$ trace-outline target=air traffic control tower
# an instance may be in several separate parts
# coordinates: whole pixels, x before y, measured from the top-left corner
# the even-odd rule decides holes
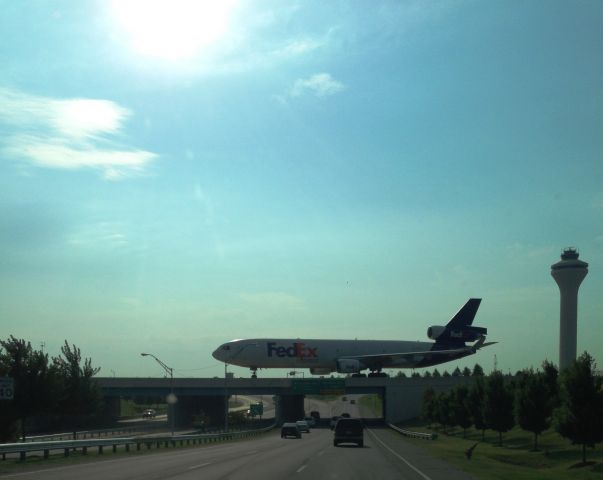
[[[577,343],[577,310],[578,290],[581,283],[588,273],[588,263],[582,261],[578,259],[579,255],[576,249],[570,247],[565,249],[561,255],[561,260],[551,266],[551,274],[557,283],[560,290],[560,329],[559,352],[559,369],[560,371],[566,368],[576,359]]]

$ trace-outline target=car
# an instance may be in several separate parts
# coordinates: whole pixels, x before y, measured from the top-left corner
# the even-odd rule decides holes
[[[286,438],[290,436],[297,438],[301,438],[301,433],[296,423],[284,423],[281,428],[281,438]]]
[[[337,422],[334,429],[334,434],[333,445],[337,446],[343,443],[354,443],[359,447],[363,447],[363,425],[361,419],[344,418],[340,418]]]
[[[337,422],[341,417],[339,416],[332,416],[330,422],[330,426],[331,430],[333,430]]]
[[[300,432],[310,433],[310,428],[308,424],[305,420],[299,420],[295,422],[297,425]]]
[[[341,417],[344,418],[351,418],[351,415],[349,413],[345,412],[341,414]]]
[[[356,404],[356,400],[355,399],[351,399],[350,402],[350,404]]]
[[[147,409],[143,411],[142,416],[143,420],[145,418],[155,418],[156,414],[156,411],[153,409]]]
[[[319,421],[321,417],[320,416],[320,412],[318,411],[311,411],[310,414],[310,416],[314,418],[317,423]]]
[[[343,402],[347,401],[347,397],[345,396],[344,396],[342,397],[342,401],[345,401]]]
[[[307,422],[308,426],[312,428],[316,426],[316,421],[313,417],[309,416],[310,417],[306,417],[303,419]]]

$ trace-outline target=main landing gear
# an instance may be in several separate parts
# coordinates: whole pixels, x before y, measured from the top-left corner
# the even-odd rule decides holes
[[[377,369],[379,370],[371,370],[370,373],[366,374],[362,373],[356,373],[352,374],[353,379],[354,378],[366,378],[367,376],[370,378],[387,378],[388,376],[386,373],[381,371],[381,369]]]
[[[252,373],[251,378],[253,379],[257,379],[257,367],[250,367],[251,373]]]
[[[374,377],[381,378],[386,378],[388,377],[387,373],[381,371],[382,369],[380,368],[376,368],[378,369],[371,370],[371,371],[368,375],[369,378],[376,378]]]

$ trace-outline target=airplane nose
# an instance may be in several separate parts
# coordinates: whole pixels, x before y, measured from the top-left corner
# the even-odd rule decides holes
[[[213,357],[218,360],[221,360],[220,352],[220,348],[219,348],[215,350],[214,350],[212,354]]]

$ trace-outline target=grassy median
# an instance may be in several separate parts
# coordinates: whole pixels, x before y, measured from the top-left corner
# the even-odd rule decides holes
[[[400,426],[415,431],[438,433],[438,438],[432,441],[417,439],[408,439],[414,443],[427,449],[438,456],[456,465],[476,478],[482,480],[496,479],[501,480],[555,480],[559,479],[596,480],[603,480],[603,452],[599,449],[587,448],[587,465],[581,465],[581,446],[572,444],[552,430],[544,432],[539,438],[539,451],[533,451],[533,435],[516,427],[503,435],[503,446],[498,446],[498,433],[488,430],[482,442],[482,432],[469,428],[464,439],[462,429],[450,429],[447,434],[429,429],[424,424],[411,422]],[[470,460],[465,453],[474,446]]]

